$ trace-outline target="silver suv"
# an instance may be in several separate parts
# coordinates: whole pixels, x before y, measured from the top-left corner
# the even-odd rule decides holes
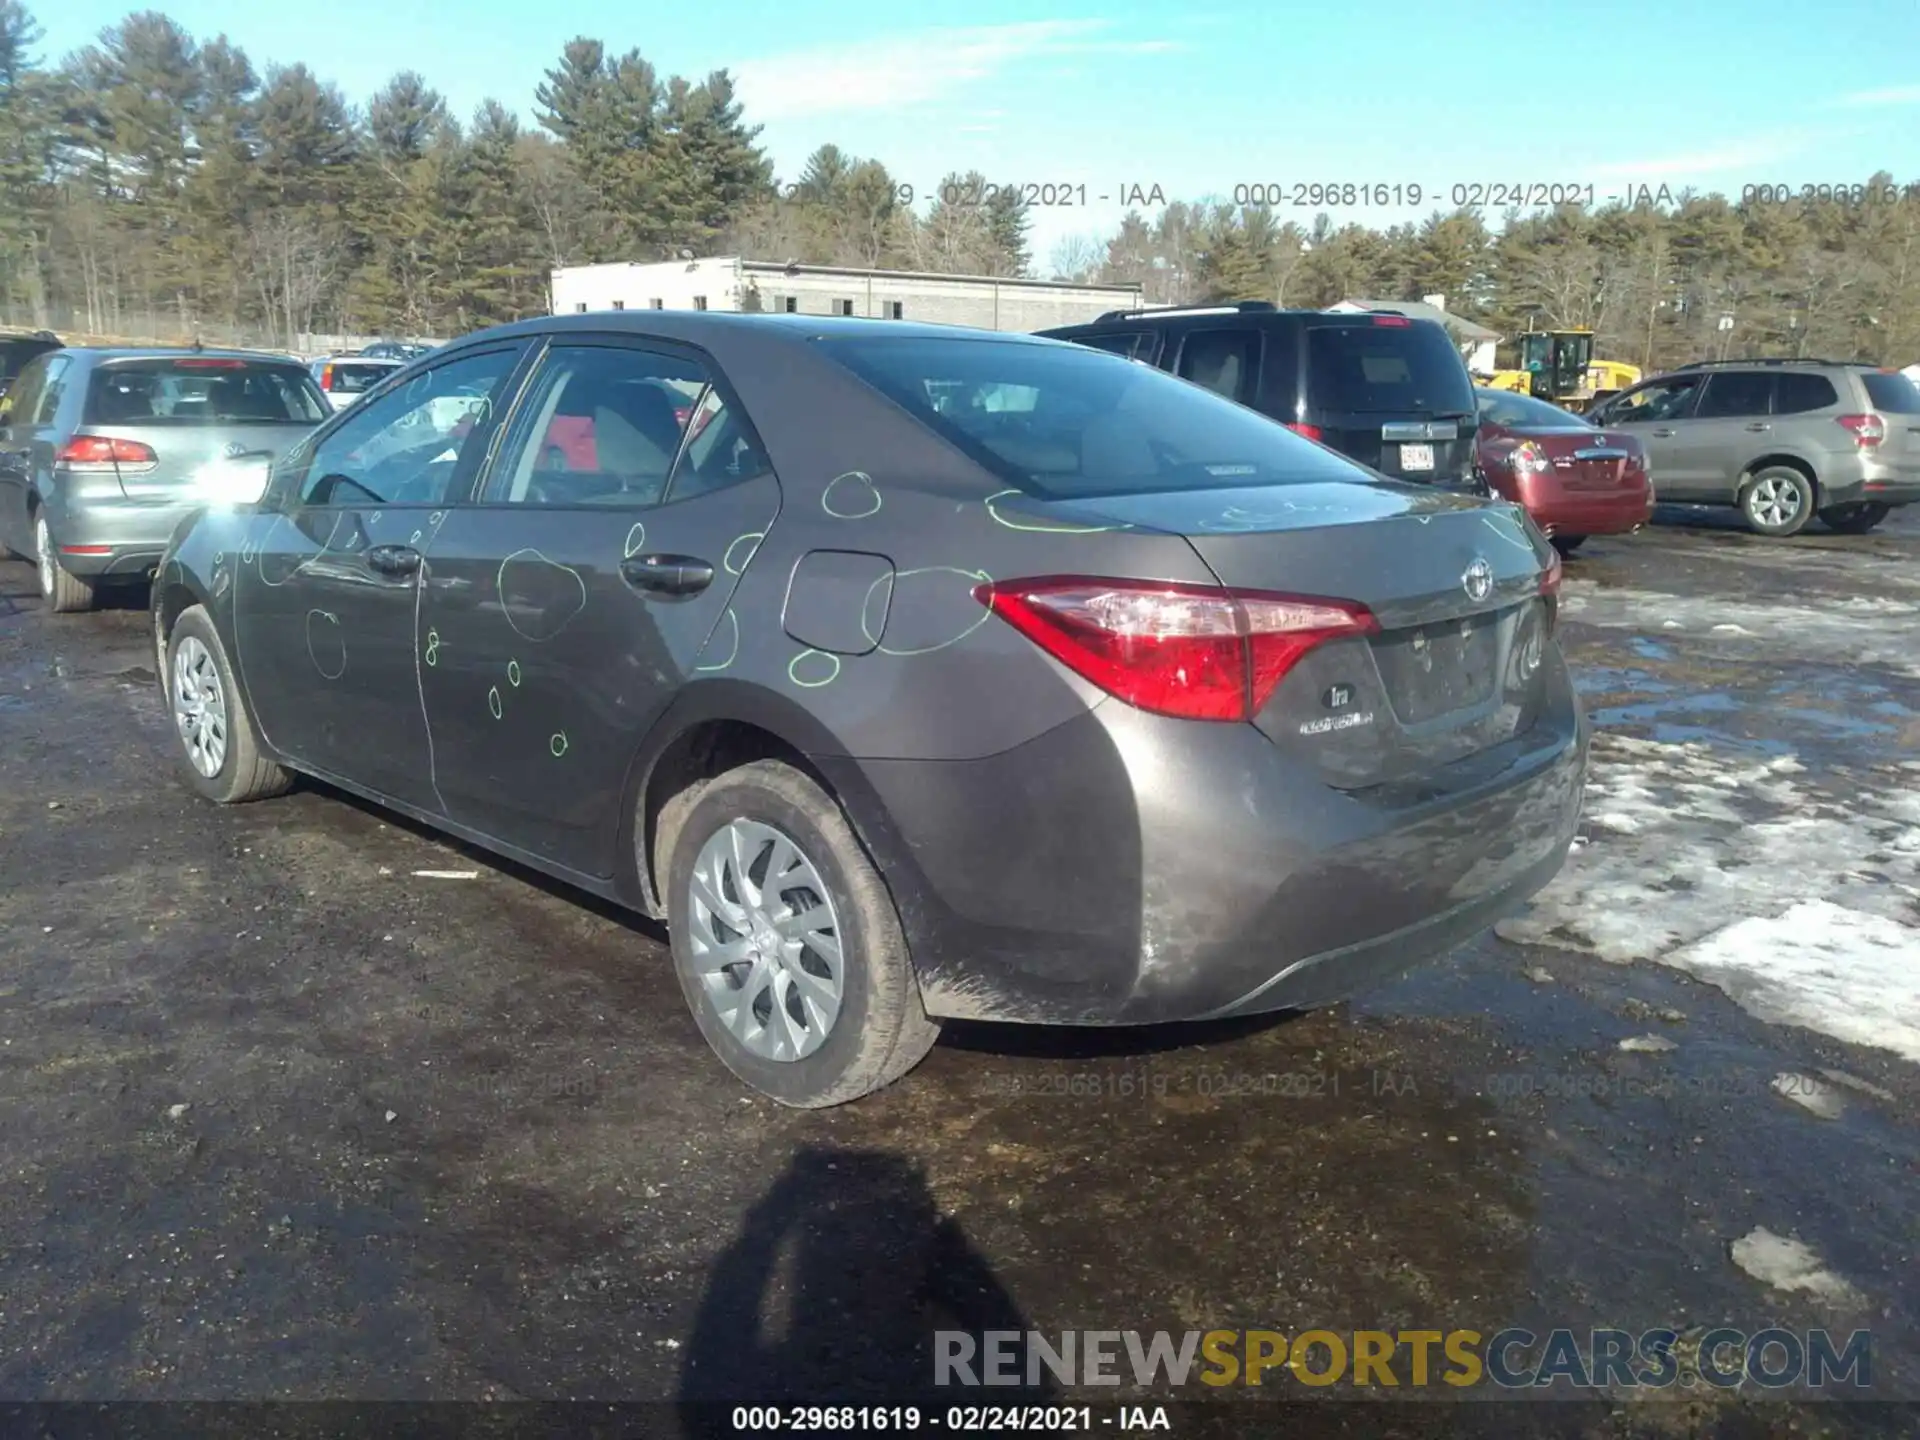
[[[1833,530],[1850,534],[1869,532],[1894,508],[1920,499],[1920,388],[1903,373],[1858,363],[1797,359],[1756,359],[1695,363],[1622,392],[1590,412],[1595,423],[1637,435],[1646,449],[1657,499],[1662,502],[1738,506],[1752,530],[1772,538],[1797,534],[1816,515]]]

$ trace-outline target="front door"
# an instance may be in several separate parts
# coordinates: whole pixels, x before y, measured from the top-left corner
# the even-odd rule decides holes
[[[728,608],[733,589],[778,510],[780,488],[745,417],[710,362],[664,343],[608,336],[573,338],[550,347],[534,370],[473,503],[452,506],[434,537],[427,563],[419,646],[438,791],[451,818],[550,863],[602,878],[613,874],[628,767],[653,722],[696,670],[723,670],[738,646],[738,620]]]
[[[1637,436],[1647,453],[1650,474],[1656,497],[1661,502],[1696,500],[1710,488],[1706,477],[1696,472],[1697,457],[1688,456],[1682,434],[1703,377],[1687,373],[1652,382],[1618,396],[1606,408],[1603,426]]]
[[[417,670],[415,638],[423,560],[451,499],[470,485],[525,343],[516,342],[462,354],[367,402],[294,453],[274,482],[275,501],[253,519],[240,553],[234,607],[239,666],[266,742],[296,764],[424,809],[437,809],[432,783],[432,759]]]
[[[51,421],[59,406],[71,358],[56,354],[30,361],[4,402],[4,423],[0,425],[0,550],[8,548],[31,558],[34,553],[33,528],[28,516],[28,499],[38,476],[51,466],[53,451]]]

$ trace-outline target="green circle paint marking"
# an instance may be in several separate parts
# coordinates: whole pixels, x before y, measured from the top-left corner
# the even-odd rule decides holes
[[[491,687],[488,696],[488,704],[491,715],[497,720],[503,718],[503,707],[500,693],[497,687]]]
[[[507,676],[510,686],[517,688],[521,685],[522,673],[517,661],[510,659],[507,669]]]
[[[752,532],[740,536],[730,543],[723,557],[723,567],[728,573],[737,577],[741,575],[757,550],[759,541],[763,540],[765,532]],[[735,565],[735,552],[738,547],[747,542],[752,542],[744,556]]]
[[[1022,519],[1014,519],[1001,514],[996,508],[996,502],[1011,496],[1018,496],[1024,493],[1016,489],[1007,489],[986,497],[984,503],[991,518],[1004,528],[1027,533],[1050,534],[1086,534],[1107,533],[1128,528],[1122,525],[1081,526],[1057,523],[1035,523]]]
[[[623,559],[629,559],[640,553],[645,546],[646,532],[644,522],[635,522],[631,527],[623,545]]]
[[[808,649],[795,656],[789,663],[788,672],[790,680],[800,688],[822,688],[838,677],[841,669],[841,662],[838,656],[815,649]],[[831,668],[824,676],[816,679],[803,679],[798,672],[802,662],[808,661],[811,656],[830,662]]]
[[[564,757],[569,747],[569,741],[564,731],[553,734],[550,740],[550,752],[556,758]]]
[[[430,629],[427,639],[424,655],[425,663],[431,667],[437,665],[437,655],[440,644],[440,638],[435,630]]]
[[[861,613],[861,625],[864,637],[882,654],[898,658],[904,658],[933,653],[959,643],[980,629],[994,615],[991,603],[981,608],[979,614],[958,634],[935,644],[913,647],[890,647],[881,643],[881,637],[873,634],[869,622],[874,593],[881,584],[890,583],[894,586],[889,597],[889,610],[893,598],[899,594],[898,582],[913,576],[927,574],[950,574],[982,584],[991,584],[993,578],[985,571],[942,566],[930,566],[902,570],[879,578],[870,585]]]
[[[821,504],[824,511],[833,518],[848,519],[867,518],[882,509],[882,499],[870,475],[857,470],[847,472],[828,482],[821,495]],[[839,503],[842,508],[836,508],[834,501],[836,487],[844,486]],[[864,486],[864,497],[860,491]]]
[[[731,666],[739,654],[741,640],[738,620],[734,611],[730,607],[723,613],[723,623],[731,628],[731,644],[725,659],[718,663],[701,665],[695,667],[697,673],[711,673],[725,670]]]

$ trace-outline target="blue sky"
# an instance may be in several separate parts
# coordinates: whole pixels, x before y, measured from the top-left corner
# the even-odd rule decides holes
[[[1428,204],[1347,212],[1378,224],[1418,216],[1459,183],[1592,184],[1600,198],[1637,185],[1718,189],[1735,194],[1747,183],[1858,183],[1881,168],[1920,182],[1920,5],[1911,0],[1673,0],[1652,9],[1494,6],[1391,0],[1338,4],[1017,3],[979,0],[962,10],[848,0],[707,0],[694,8],[594,0],[531,7],[522,0],[333,0],[290,6],[250,0],[173,0],[161,7],[202,40],[223,32],[263,63],[304,61],[359,103],[397,69],[418,68],[463,114],[490,95],[531,116],[534,88],[568,39],[582,33],[641,51],[665,74],[730,69],[781,175],[791,179],[820,142],[879,159],[924,195],[948,172],[978,168],[994,179],[1069,186],[1075,203],[1035,211],[1034,252],[1042,267],[1062,236],[1108,232],[1121,216],[1121,187],[1159,188],[1170,198],[1229,197],[1241,183],[1355,182],[1422,185]],[[132,7],[90,0],[42,1],[36,7],[49,60],[90,42]],[[1313,210],[1282,208],[1283,218],[1311,221]]]

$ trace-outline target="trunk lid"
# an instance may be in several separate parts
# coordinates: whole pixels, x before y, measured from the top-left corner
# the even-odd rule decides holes
[[[1454,345],[1437,323],[1394,315],[1331,317],[1306,326],[1304,421],[1318,428],[1322,442],[1391,478],[1461,490],[1475,490],[1473,455],[1479,417],[1469,374]]]
[[[1533,440],[1551,460],[1554,474],[1566,490],[1577,492],[1608,492],[1634,484],[1638,443],[1620,432],[1605,432],[1585,427],[1575,430],[1516,431],[1517,438]]]
[[[1181,492],[1080,500],[1074,509],[1151,529],[1183,533],[1223,586],[1360,602],[1379,619],[1379,634],[1321,644],[1290,670],[1253,722],[1274,744],[1307,762],[1332,786],[1349,789],[1414,778],[1514,738],[1532,727],[1544,696],[1550,616],[1539,585],[1551,558],[1516,505],[1484,502],[1423,486],[1326,482],[1243,489]]]
[[[259,457],[277,459],[330,413],[320,392],[299,363],[252,357],[165,355],[109,361],[92,375],[79,433],[142,446],[152,459],[135,459],[121,446],[113,462],[120,488],[131,499],[189,498],[205,470],[226,460]]]

